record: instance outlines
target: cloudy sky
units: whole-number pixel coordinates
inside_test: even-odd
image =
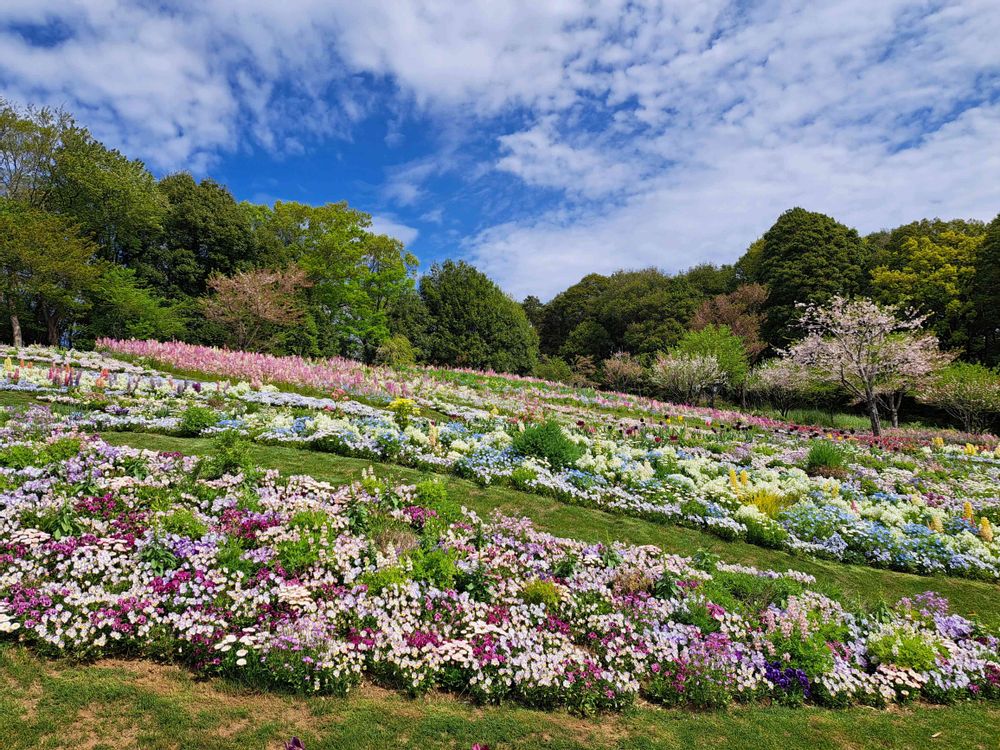
[[[589,272],[655,265],[673,272],[702,261],[731,262],[789,206],[826,212],[864,232],[926,216],[990,218],[1000,212],[1000,8],[999,0],[777,0],[640,2],[549,0],[237,0],[4,0],[0,5],[0,94],[12,100],[65,106],[105,142],[144,160],[158,174],[184,169],[227,183],[240,200],[345,201],[374,214],[377,227],[404,239],[425,264],[447,257],[465,257],[489,273],[514,296],[550,296]]]

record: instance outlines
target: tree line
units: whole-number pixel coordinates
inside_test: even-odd
[[[465,263],[448,261],[434,266],[417,281],[417,260],[398,239],[372,231],[371,216],[342,202],[316,206],[280,201],[269,206],[237,201],[223,184],[178,172],[158,179],[141,162],[103,145],[64,111],[0,102],[0,336],[18,345],[35,342],[85,348],[101,336],[176,339],[287,354],[348,357],[404,363],[414,360],[527,372],[536,362],[537,337],[522,309],[485,276]]]

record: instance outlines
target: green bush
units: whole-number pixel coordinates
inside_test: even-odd
[[[546,460],[552,468],[557,470],[573,465],[583,453],[583,448],[569,439],[558,424],[553,419],[544,423],[530,426],[515,434],[513,438],[513,448],[520,454]]]
[[[282,567],[286,571],[293,574],[301,573],[316,563],[319,558],[318,550],[312,541],[306,538],[295,540],[288,540],[280,542],[276,545],[277,558]]]
[[[538,579],[534,579],[523,586],[520,593],[521,600],[528,604],[540,604],[544,605],[546,609],[553,610],[558,608],[562,598],[558,587],[553,581],[543,581]]]
[[[440,589],[454,589],[458,570],[455,562],[455,553],[440,549],[426,550],[418,547],[410,556],[413,565],[412,576],[414,580],[426,582]]]
[[[207,526],[195,516],[190,509],[181,508],[162,519],[162,527],[165,532],[192,539],[200,539],[207,531]]]
[[[384,341],[378,348],[375,355],[375,362],[395,368],[409,367],[415,364],[418,352],[407,338],[401,334],[397,334]]]
[[[405,586],[410,581],[405,572],[399,567],[390,567],[375,572],[367,573],[361,576],[359,580],[360,584],[367,586],[369,594],[377,595],[391,586]]]
[[[229,474],[243,474],[249,482],[259,477],[260,472],[251,455],[253,444],[236,430],[227,430],[218,434],[213,442],[214,455],[206,461],[204,468],[209,478],[216,478]]]
[[[181,420],[177,431],[183,436],[192,437],[200,435],[203,431],[218,424],[219,419],[215,412],[211,409],[206,407],[196,405],[192,405],[185,409],[181,416]]]
[[[840,448],[830,441],[818,440],[811,444],[806,461],[806,471],[811,475],[816,475],[834,477],[846,473],[846,458]]]

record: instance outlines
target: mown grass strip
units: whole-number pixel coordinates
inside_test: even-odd
[[[0,647],[0,735],[5,749],[32,750],[39,748],[240,750],[278,749],[293,735],[303,738],[307,750],[407,748],[465,750],[479,742],[495,750],[664,750],[699,747],[769,750],[833,750],[844,747],[901,749],[925,747],[961,750],[991,750],[996,747],[995,725],[1000,718],[1000,705],[979,703],[940,707],[922,705],[895,710],[744,707],[712,713],[641,707],[624,714],[587,719],[513,706],[475,707],[447,695],[432,693],[416,701],[366,684],[346,698],[305,697],[247,692],[222,681],[200,681],[181,668],[138,661],[106,660],[91,665],[41,659],[21,647]]]

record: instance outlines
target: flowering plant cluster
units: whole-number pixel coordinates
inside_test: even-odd
[[[947,603],[930,593],[872,613],[855,612],[811,589],[812,577],[680,558],[653,547],[584,543],[537,532],[527,520],[499,516],[486,520],[458,506],[435,480],[393,488],[370,473],[357,485],[336,487],[304,477],[283,478],[235,468],[235,474],[194,458],[110,446],[96,437],[17,424],[2,429],[0,444],[0,637],[21,640],[42,652],[80,657],[154,656],[256,686],[341,694],[368,678],[415,694],[433,688],[456,690],[482,701],[516,700],[535,707],[564,706],[581,714],[621,708],[639,697],[669,705],[716,706],[763,699],[788,703],[884,705],[919,698],[942,701],[1000,697],[1000,638],[974,621],[948,613]]]
[[[115,371],[110,358],[87,354],[76,369],[54,360],[48,364],[36,353],[36,365],[19,365],[16,381],[10,371],[0,387],[33,387],[53,394],[44,397],[63,405],[63,422],[76,428],[142,430],[193,435],[236,429],[263,443],[287,444],[465,476],[484,484],[504,484],[574,503],[653,520],[694,526],[723,537],[845,561],[924,574],[941,573],[989,579],[1000,577],[1000,542],[992,529],[1000,520],[1000,451],[990,443],[950,443],[941,435],[891,446],[839,433],[785,428],[681,414],[657,420],[615,418],[597,409],[581,419],[579,406],[567,412],[551,408],[544,414],[574,449],[565,460],[523,447],[533,442],[517,438],[524,430],[541,429],[521,414],[469,406],[462,384],[447,405],[440,387],[433,398],[397,398],[381,407],[339,396],[333,399],[280,391],[274,386],[192,380],[155,372]],[[810,466],[807,449],[819,445],[840,456],[838,466]]]

